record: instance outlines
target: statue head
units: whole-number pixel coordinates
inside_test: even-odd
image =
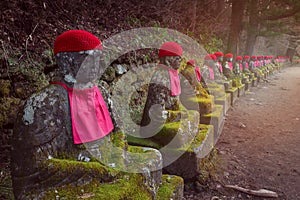
[[[218,61],[222,62],[223,60],[224,54],[221,52],[216,52],[213,54],[217,57],[217,61]]]
[[[204,61],[205,59],[204,64],[205,64],[209,66],[214,67],[217,60],[217,57],[213,54],[209,54],[205,56]]]
[[[242,61],[242,56],[236,56],[235,60],[237,63],[241,63]]]
[[[176,70],[179,69],[181,60],[182,53],[182,49],[180,45],[174,42],[166,42],[160,47],[158,55],[161,63],[170,67]]]
[[[250,56],[246,55],[243,57],[243,61],[244,61],[248,62],[250,58]]]
[[[195,60],[192,59],[192,60],[187,61],[187,65],[194,67],[195,67]]]
[[[251,56],[251,60],[254,61],[257,59],[257,56]]]
[[[227,62],[232,62],[233,60],[233,54],[229,53],[227,53],[226,55],[225,53],[225,58]]]
[[[102,47],[101,41],[94,35],[86,31],[82,30],[70,30],[63,33],[56,38],[54,45],[54,53],[58,67],[57,72],[57,76],[59,76],[69,83],[87,83],[92,81],[98,78],[104,71],[100,67],[100,62]]]

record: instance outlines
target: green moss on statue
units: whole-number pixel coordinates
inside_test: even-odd
[[[163,175],[162,180],[162,184],[159,188],[157,194],[157,200],[164,200],[175,199],[179,199],[179,197],[176,197],[176,192],[174,195],[174,191],[178,191],[177,190],[182,188],[179,187],[183,186],[183,184],[184,180],[181,177],[177,176],[167,175]]]
[[[56,188],[51,191],[47,192],[45,196],[41,199],[76,199],[87,198],[93,200],[99,200],[97,199],[106,200],[117,200],[132,199],[136,199],[151,200],[152,198],[148,191],[143,185],[143,180],[142,176],[136,175],[126,175],[120,178],[113,182],[109,183],[102,184],[98,182],[94,181],[86,185],[82,186],[67,185],[63,187]]]

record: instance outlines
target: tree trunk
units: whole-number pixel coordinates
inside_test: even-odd
[[[245,54],[250,56],[254,54],[253,53],[256,41],[257,35],[257,31],[259,27],[258,12],[258,0],[250,0],[248,5],[249,7],[249,27],[247,27],[247,34],[246,49]]]
[[[296,36],[291,36],[289,40],[289,45],[286,52],[286,56],[289,56],[290,57],[290,61],[292,61],[294,56],[296,53],[296,49],[297,49],[299,45],[298,41],[298,37]]]
[[[227,46],[227,52],[230,52],[236,56],[239,52],[238,51],[239,39],[242,28],[242,22],[244,11],[245,6],[246,2],[245,0],[242,1],[238,0],[232,0],[232,6],[231,23],[229,36]]]
[[[193,8],[192,15],[191,30],[194,34],[195,30],[195,29],[197,21],[197,0],[193,0],[193,6],[192,10]]]

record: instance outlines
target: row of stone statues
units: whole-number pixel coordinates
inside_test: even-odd
[[[50,189],[70,184],[75,185],[84,185],[96,180],[101,182],[111,180],[111,176],[104,177],[97,169],[87,169],[75,163],[97,161],[110,167],[122,169],[128,167],[130,162],[134,162],[134,158],[130,156],[125,139],[120,139],[126,144],[116,151],[112,150],[115,143],[115,134],[119,131],[117,123],[118,117],[114,109],[114,101],[97,80],[104,73],[105,67],[100,64],[103,59],[101,41],[91,33],[81,30],[72,30],[63,33],[56,38],[54,45],[54,53],[58,67],[49,86],[30,97],[24,104],[16,120],[12,142],[12,176],[15,199],[41,198]],[[159,63],[154,70],[148,89],[148,95],[145,105],[141,125],[140,135],[145,138],[151,138],[161,145],[168,144],[162,138],[154,136],[161,131],[161,127],[166,123],[184,122],[177,131],[180,135],[175,146],[180,147],[192,140],[194,136],[186,137],[191,133],[197,131],[199,116],[196,116],[199,111],[199,105],[189,99],[207,95],[207,91],[203,90],[210,81],[225,81],[236,76],[242,77],[242,73],[253,72],[258,68],[272,62],[280,62],[286,58],[274,59],[270,57],[257,58],[247,56],[241,57],[237,55],[236,60],[232,65],[232,53],[224,56],[222,52],[206,55],[203,67],[197,67],[194,60],[188,61],[186,67],[179,72],[183,52],[181,46],[174,42],[165,42],[158,51]],[[151,172],[155,172],[155,177],[160,177],[162,161],[158,151],[148,148],[158,156],[150,158],[148,164],[143,164],[143,171],[146,165]],[[63,167],[66,160],[76,161],[71,170]],[[149,183],[155,194],[157,183]],[[195,117],[191,118],[189,110],[197,111]],[[109,158],[119,161],[110,162]],[[59,167],[55,167],[56,163]]]

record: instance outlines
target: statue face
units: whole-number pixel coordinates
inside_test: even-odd
[[[77,82],[81,82],[83,83],[90,82],[98,78],[100,65],[100,51],[96,50],[91,50],[93,51],[87,51],[83,52],[88,55],[86,57],[83,61],[77,73],[76,78]]]
[[[58,53],[56,56],[57,63],[59,67],[59,75],[63,77],[66,82],[73,83],[87,83],[92,81],[98,78],[99,77],[99,73],[101,53],[99,50],[88,50],[90,51],[72,52],[66,52]]]
[[[170,56],[166,57],[166,64],[176,70],[179,69],[181,61],[182,58],[179,56]]]

